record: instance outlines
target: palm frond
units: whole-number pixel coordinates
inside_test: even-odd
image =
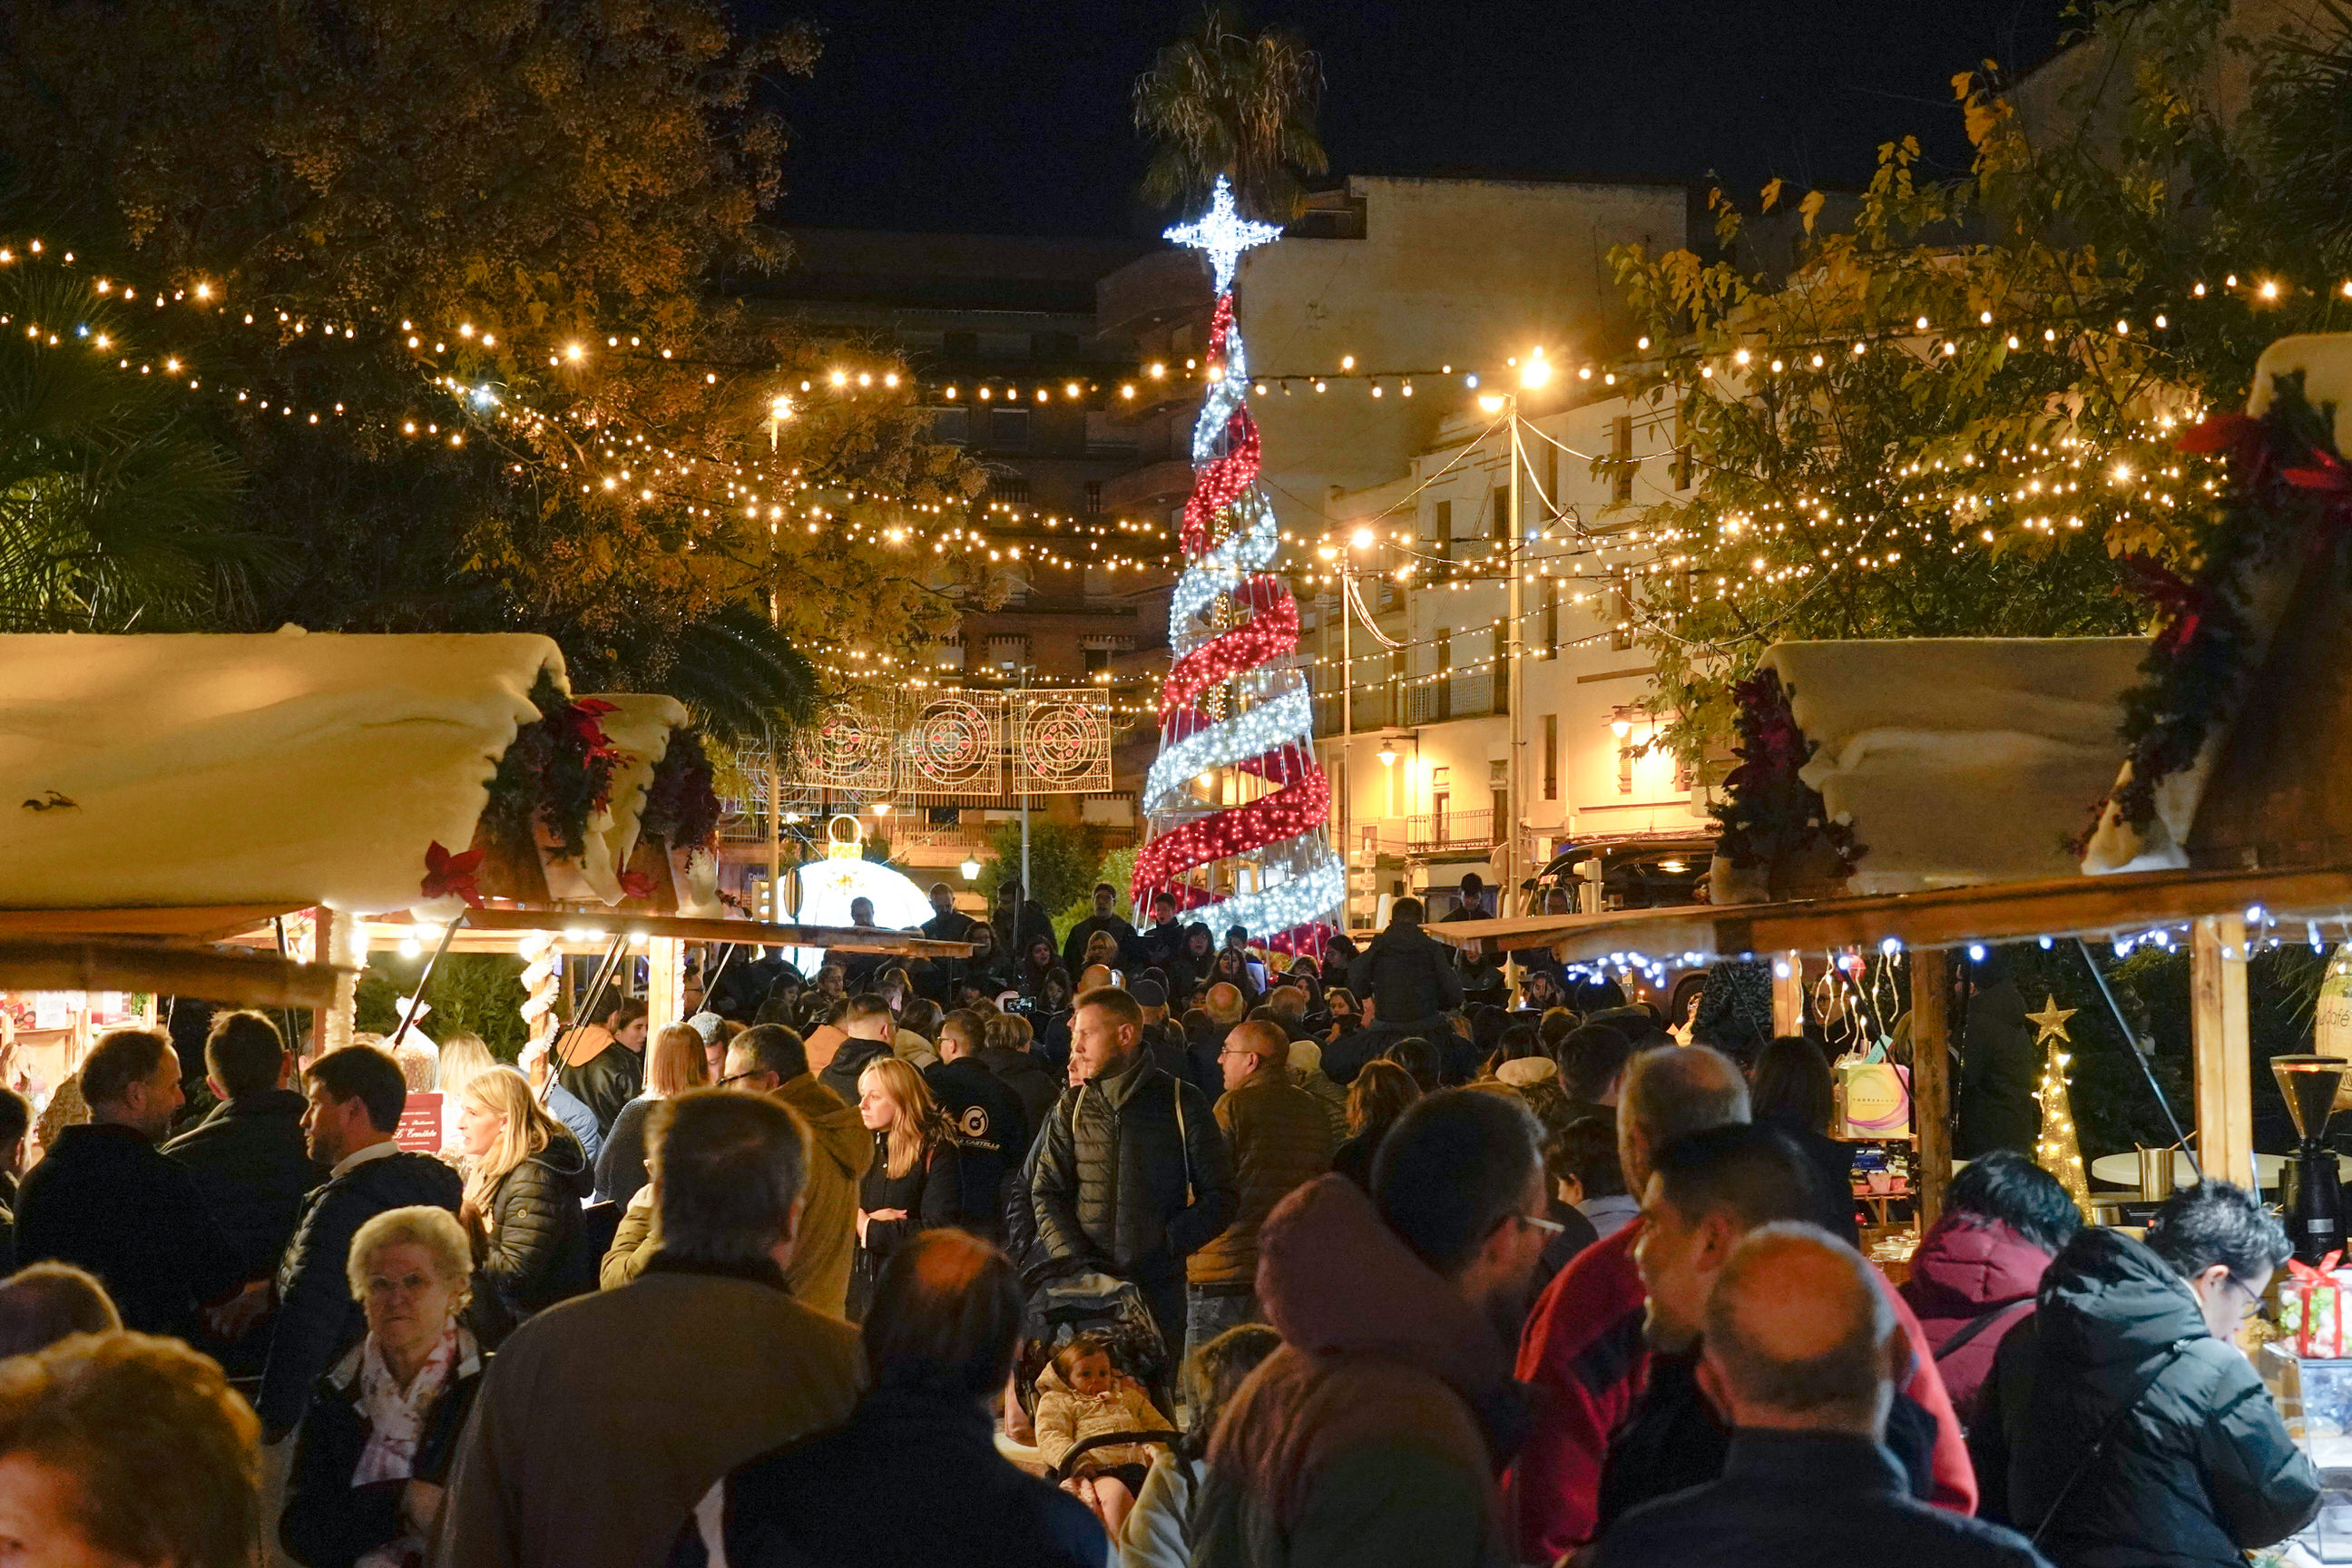
[[[1155,146],[1142,184],[1142,195],[1155,206],[1190,205],[1204,198],[1221,174],[1234,181],[1240,205],[1258,216],[1286,221],[1303,210],[1305,192],[1297,175],[1324,174],[1328,164],[1315,124],[1324,79],[1319,59],[1297,33],[1276,27],[1249,35],[1237,11],[1219,0],[1210,0],[1193,34],[1166,47],[1133,86],[1134,124]]]

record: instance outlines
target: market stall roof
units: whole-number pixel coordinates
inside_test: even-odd
[[[1831,818],[1849,826],[1863,853],[1848,881],[1852,892],[1872,894],[2058,876],[2078,869],[2065,845],[2113,784],[2120,757],[2121,701],[2148,648],[2144,637],[1885,639],[1780,643],[1764,652],[1760,665],[1779,675],[1798,729],[1818,747],[1800,774],[1821,795]]]
[[[970,956],[975,943],[937,940],[905,931],[866,927],[812,925],[628,912],[489,907],[467,911],[454,950],[510,950],[514,934],[537,931],[580,932],[579,948],[601,948],[615,935],[625,934],[694,942],[821,948],[917,958],[961,958]],[[396,919],[369,921],[372,930],[422,936],[428,928]]]
[[[418,901],[421,855],[435,841],[460,851],[473,839],[498,761],[538,713],[529,696],[542,671],[562,682],[562,653],[541,636],[312,635],[291,629],[273,635],[0,636],[0,909],[328,905],[354,911],[403,908]]]
[[[1597,962],[1619,953],[1700,962],[1779,952],[1876,944],[1891,938],[1908,947],[1943,947],[2056,936],[2129,936],[2204,916],[2259,910],[2294,940],[2304,940],[2310,921],[2329,940],[2342,940],[2352,917],[2352,865],[2298,870],[2162,871],[2054,878],[1892,895],[1434,923],[1423,927],[1433,936],[1480,953],[1549,946],[1563,962]]]
[[[332,1005],[337,979],[347,972],[330,965],[297,963],[272,953],[228,952],[120,938],[44,938],[0,936],[0,991],[151,991],[246,1006],[320,1008]]]

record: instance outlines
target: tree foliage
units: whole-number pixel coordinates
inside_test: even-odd
[[[18,268],[0,275],[0,630],[14,632],[177,630],[204,626],[221,604],[250,603],[264,576],[270,542],[241,524],[233,505],[237,468],[155,377],[125,374],[112,350],[128,310],[76,279]]]
[[[982,481],[957,450],[932,445],[908,395],[877,387],[829,395],[817,350],[715,293],[715,279],[774,272],[790,250],[761,214],[781,189],[785,136],[771,84],[814,68],[817,37],[807,25],[742,35],[718,1],[347,0],[288,6],[242,0],[194,8],[154,1],[34,0],[9,12],[0,67],[1,136],[25,216],[86,237],[85,256],[178,285],[207,279],[228,303],[175,341],[215,388],[250,387],[249,400],[210,405],[249,476],[244,505],[287,539],[279,573],[247,617],[338,629],[541,629],[558,638],[585,683],[676,690],[709,722],[743,733],[779,704],[805,709],[814,683],[791,647],[821,648],[855,603],[861,645],[904,651],[925,643],[954,604],[919,539],[877,545],[885,522],[961,511]],[[323,432],[281,409],[334,410]]]
[[[1305,191],[1298,175],[1324,174],[1328,163],[1315,123],[1324,79],[1320,60],[1296,32],[1276,27],[1249,34],[1239,10],[1221,0],[1208,0],[1193,33],[1160,51],[1152,67],[1133,84],[1135,127],[1155,144],[1141,186],[1143,199],[1156,208],[1195,206],[1206,199],[1220,174],[1231,179],[1241,208],[1262,218],[1286,222],[1303,211]]]
[[[1750,214],[1715,194],[1717,257],[1619,251],[1620,278],[1653,337],[1687,342],[1687,353],[1660,361],[1647,393],[1688,449],[1689,490],[1608,521],[1649,553],[1634,579],[1642,639],[1655,657],[1668,743],[1699,760],[1729,733],[1728,691],[1771,641],[1819,637],[2081,635],[2137,630],[2147,610],[2124,593],[2126,563],[2191,563],[2214,520],[2218,489],[2210,461],[2174,449],[2181,427],[2209,407],[2242,401],[2259,350],[2278,336],[2352,317],[2343,280],[2352,230],[2315,221],[2335,159],[2352,163],[2344,82],[2352,79],[2352,21],[2337,11],[2324,36],[2229,34],[2223,0],[2099,5],[2074,53],[2051,68],[2072,81],[2028,119],[1990,63],[1953,84],[1976,153],[1968,176],[1942,183],[1919,177],[1916,141],[1889,143],[1849,223],[1824,224],[1821,193],[1799,204],[1793,268],[1766,267],[1758,221],[1781,200],[1777,181]]]

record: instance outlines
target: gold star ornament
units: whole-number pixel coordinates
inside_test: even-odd
[[[2026,1014],[2026,1018],[2037,1026],[2036,1046],[2053,1040],[2072,1045],[2065,1023],[2078,1009],[2059,1009],[2053,995],[2046,995],[2044,1011]]]

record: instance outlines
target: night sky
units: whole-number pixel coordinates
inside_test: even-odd
[[[1988,56],[2016,70],[2041,62],[2056,47],[2064,0],[1716,0],[1387,5],[1354,0],[1284,0],[1251,7],[1253,20],[1297,27],[1323,57],[1328,79],[1321,129],[1334,173],[1490,172],[1700,180],[1713,171],[1746,192],[1777,174],[1798,184],[1855,185],[1867,179],[1877,143],[1913,130],[1940,165],[1956,168],[1967,153],[1948,80]],[[1192,0],[1027,0],[971,5],[854,3],[850,0],[744,0],[750,18],[810,16],[825,29],[825,50],[814,80],[790,83],[782,102],[795,135],[777,219],[790,225],[1118,237],[1142,228],[1130,195],[1146,156],[1128,117],[1130,81],[1197,15]]]

